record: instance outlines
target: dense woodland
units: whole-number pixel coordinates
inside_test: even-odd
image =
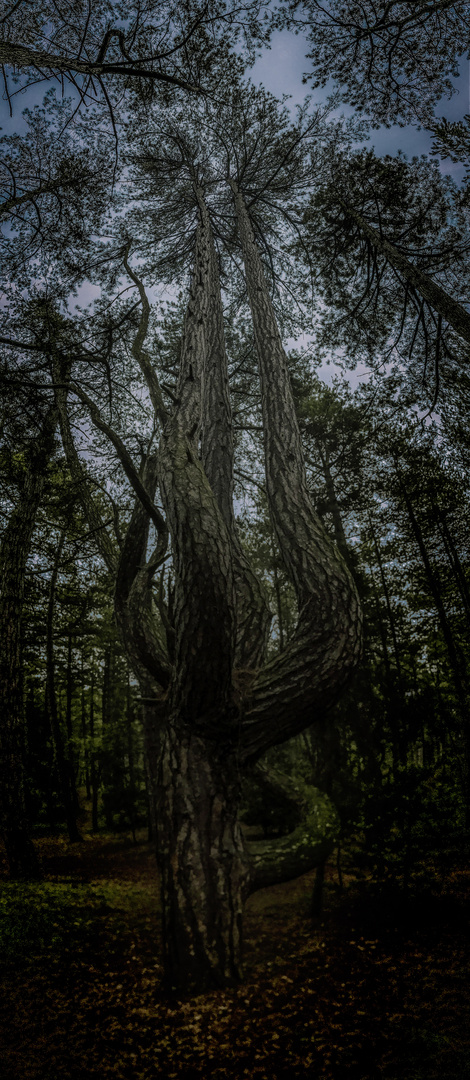
[[[469,262],[470,116],[446,120],[445,107],[469,46],[470,4],[459,2],[244,2],[69,0],[38,5],[12,0],[2,15],[0,43],[6,109],[17,121],[16,133],[0,137],[2,244],[0,638],[0,822],[4,847],[0,939],[10,1007],[5,1011],[7,1076],[157,1075],[389,1077],[467,1076],[464,916],[470,819]],[[250,81],[250,67],[277,32],[305,37],[305,101],[297,107]],[[369,144],[379,126],[414,126],[432,137],[432,152],[409,159],[399,151],[378,157]],[[44,1020],[49,1036],[28,1036],[34,1000],[46,993],[58,1016]],[[89,1009],[97,1008],[114,1034],[102,1049]],[[395,999],[397,969],[411,980],[407,1006]],[[308,994],[315,998],[316,1034],[304,1035]],[[75,1052],[61,1034],[73,999]],[[380,976],[350,949],[382,955]],[[239,1065],[228,1046],[230,1016],[238,1032]],[[254,1009],[264,1042],[243,1024]],[[268,916],[277,937],[264,947]],[[19,994],[29,1003],[18,1022]]]

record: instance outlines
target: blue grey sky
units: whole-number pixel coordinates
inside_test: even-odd
[[[302,84],[302,74],[311,70],[310,62],[306,57],[308,45],[303,35],[295,35],[285,30],[273,34],[271,49],[267,49],[251,70],[250,77],[254,83],[262,83],[268,91],[279,97],[284,93],[291,95],[293,105],[301,103],[311,88]],[[401,149],[408,157],[430,153],[432,139],[427,131],[410,126],[401,129],[397,126],[391,129],[383,128],[371,131],[370,142],[378,155],[394,154]],[[436,108],[436,116],[445,116],[448,120],[458,120],[470,112],[469,60],[462,56],[459,77],[454,83],[457,93],[450,99],[443,99]],[[444,173],[453,175],[458,183],[464,168],[447,160],[442,162],[441,168]],[[333,83],[324,90],[313,92],[319,102],[334,90]]]
[[[273,34],[271,48],[266,49],[248,73],[255,84],[262,83],[270,92],[279,97],[285,93],[290,95],[292,106],[301,103],[311,88],[302,83],[302,74],[310,69],[310,61],[305,57],[309,46],[302,34],[296,35],[288,31],[278,31]],[[396,153],[400,148],[408,157],[418,154],[428,154],[431,148],[431,138],[426,131],[410,126],[403,128],[395,127],[391,129],[382,128],[371,132],[370,143],[379,155]],[[24,131],[23,109],[41,103],[48,85],[43,82],[13,96],[13,118],[9,114],[9,106],[4,94],[0,102],[0,125],[3,135]],[[470,109],[469,61],[463,56],[460,66],[460,76],[455,82],[457,93],[449,100],[445,99],[436,107],[436,116],[444,115],[451,120],[461,119]],[[445,160],[442,164],[442,171],[453,175],[458,182],[464,169]],[[333,90],[333,82],[330,87],[315,92],[315,99],[322,102]]]

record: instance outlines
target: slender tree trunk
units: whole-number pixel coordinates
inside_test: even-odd
[[[347,203],[340,199],[341,204],[348,214],[356,223],[363,234],[378,252],[386,257],[388,261],[416,291],[466,342],[470,343],[470,314],[462,304],[452,298],[439,284],[418,268],[377,230],[366,221],[362,215]]]
[[[464,570],[455,544],[451,533],[448,527],[445,513],[441,512],[433,497],[431,503],[436,518],[438,529],[441,535],[448,560],[452,570],[461,599],[467,625],[470,629],[470,594]]]
[[[423,534],[402,476],[397,466],[397,472],[400,489],[407,512],[411,528],[417,544],[425,570],[427,583],[434,603],[446,648],[460,715],[463,744],[462,780],[466,811],[466,825],[470,828],[470,719],[469,710],[468,675],[464,659],[459,652],[446,612],[437,576],[431,564]]]
[[[369,526],[378,567],[386,606],[393,646],[393,653],[399,682],[402,683],[402,672],[400,654],[396,629],[395,618],[393,612],[382,556],[374,528],[373,528],[371,519],[369,516]]]
[[[126,700],[126,716],[127,748],[129,787],[130,794],[128,814],[134,845],[136,842],[135,790],[135,776],[134,755],[133,732],[133,710],[130,681],[130,672],[128,667],[127,669]]]
[[[387,713],[392,740],[393,771],[395,778],[400,765],[406,765],[407,743],[406,735],[402,729],[401,719],[404,701],[404,690],[401,659],[395,620],[385,569],[379,543],[369,514],[369,527],[381,581],[386,607],[396,669],[396,678],[392,676],[390,665],[388,666],[389,686],[389,698]],[[384,642],[383,631],[381,627],[382,642]]]
[[[448,620],[436,573],[431,564],[423,534],[417,518],[407,489],[401,476],[399,475],[400,489],[408,516],[412,532],[416,541],[424,567],[428,585],[435,607],[445,643],[457,697],[460,703],[465,707],[466,695],[466,673],[453,636],[451,627]]]
[[[89,765],[88,734],[87,730],[86,713],[85,680],[83,657],[83,651],[82,649],[81,660],[81,722],[82,738],[84,750],[84,775],[86,791],[86,797],[88,801],[91,796],[91,791]]]
[[[326,448],[321,455],[324,476],[327,495],[327,501],[328,509],[332,516],[335,541],[347,565],[351,567],[351,559],[348,547],[341,514],[338,503],[335,486],[330,467],[328,449]]]
[[[25,469],[22,491],[3,535],[0,552],[1,591],[0,596],[0,687],[1,711],[0,734],[1,743],[0,764],[0,821],[1,833],[5,844],[11,877],[32,879],[40,877],[40,867],[29,833],[29,826],[25,809],[23,768],[24,726],[23,680],[21,646],[25,575],[35,521],[43,490],[48,463],[54,451],[57,420],[56,407],[52,406],[46,413],[41,431],[25,451]]]
[[[92,667],[91,674],[90,689],[89,727],[91,744],[90,762],[91,774],[92,806],[92,832],[97,833],[99,829],[98,814],[99,785],[100,781],[100,772],[99,757],[95,745],[94,695],[94,671]]]
[[[72,647],[73,643],[71,631],[69,630],[67,636],[67,657],[66,680],[66,721],[67,743],[67,760],[69,772],[69,778],[70,788],[75,816],[79,815],[80,809],[76,781],[78,764],[75,759],[74,741],[73,734],[72,709],[73,693],[74,687],[72,661]]]
[[[76,812],[71,785],[71,766],[66,754],[58,711],[55,678],[55,662],[53,633],[55,605],[55,593],[61,558],[66,532],[65,527],[61,533],[54,561],[49,588],[49,595],[46,622],[46,705],[52,737],[62,800],[65,813],[68,833],[71,843],[80,842],[82,838],[77,825]]]

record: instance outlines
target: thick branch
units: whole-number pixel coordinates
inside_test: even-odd
[[[54,72],[59,72],[67,75],[72,72],[98,78],[105,75],[116,75],[148,78],[154,81],[159,81],[176,86],[191,92],[202,93],[201,88],[193,85],[180,77],[166,73],[160,70],[141,66],[139,60],[119,63],[93,62],[77,60],[71,57],[60,56],[41,50],[34,50],[29,47],[3,40],[0,44],[0,64],[11,65],[20,69],[34,68],[41,72],[45,69]]]
[[[426,274],[413,265],[397,248],[364,219],[362,215],[340,198],[339,202],[348,215],[353,219],[377,251],[384,255],[388,261],[430,306],[443,317],[463,339],[470,344],[470,315],[462,304],[450,297],[441,286]]]
[[[266,748],[292,736],[309,724],[335,700],[356,666],[361,651],[361,612],[354,582],[342,558],[313,509],[308,492],[299,430],[288,373],[287,359],[281,341],[260,258],[243,197],[231,180],[244,258],[246,276],[258,355],[262,401],[267,494],[274,529],[286,569],[295,588],[299,606],[299,618],[295,634],[284,652],[262,670],[247,699],[242,739],[245,758],[259,757]]]
[[[336,810],[328,797],[317,789],[300,781],[295,781],[276,770],[257,764],[255,780],[295,807],[299,822],[293,831],[286,836],[275,840],[255,841],[245,841],[250,869],[250,892],[294,879],[316,867],[329,856],[337,843],[341,825]]]
[[[265,654],[271,617],[261,586],[242,548],[237,532],[233,507],[233,463],[234,457],[232,416],[218,259],[209,216],[201,188],[195,187],[201,219],[201,228],[204,233],[209,254],[208,265],[205,328],[205,353],[202,409],[201,456],[206,474],[231,538],[233,568],[236,596],[236,619],[237,623],[235,657],[234,662],[237,669],[255,669],[262,664]]]

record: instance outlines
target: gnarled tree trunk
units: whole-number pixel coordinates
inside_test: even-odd
[[[307,490],[298,428],[286,364],[259,257],[239,191],[235,193],[258,351],[263,404],[267,483],[271,514],[282,554],[299,598],[299,627],[282,655],[263,667],[268,615],[259,585],[238,542],[231,500],[232,468],[231,426],[219,281],[212,233],[202,191],[196,188],[199,216],[194,273],[186,319],[178,389],[178,401],[163,434],[159,455],[160,486],[172,541],[175,573],[175,655],[167,695],[167,717],[162,729],[157,790],[158,858],[161,871],[166,973],[170,986],[201,990],[233,982],[240,975],[242,959],[241,914],[248,891],[304,872],[327,856],[337,838],[337,818],[329,800],[317,793],[298,797],[299,825],[290,837],[256,846],[244,844],[238,822],[241,769],[257,760],[267,748],[300,731],[335,699],[358,660],[361,635],[360,607],[351,575],[312,509]]]
[[[138,496],[121,552],[109,551],[109,537],[99,540],[108,566],[118,565],[115,599],[116,618],[142,693],[150,779],[157,820],[157,855],[161,876],[166,981],[170,987],[196,992],[237,981],[242,969],[242,909],[249,890],[302,873],[325,857],[336,841],[336,817],[329,801],[319,794],[297,793],[298,825],[291,836],[256,849],[244,843],[238,820],[243,769],[252,767],[267,750],[307,727],[335,700],[358,662],[361,638],[361,617],[355,585],[346,565],[312,509],[306,484],[299,433],[284,352],[242,194],[233,185],[259,360],[268,496],[273,525],[284,562],[297,593],[299,612],[297,631],[282,653],[266,665],[265,654],[270,615],[260,585],[239,542],[232,504],[233,456],[230,403],[217,256],[203,191],[194,175],[194,203],[198,218],[193,276],[185,322],[176,401],[168,418],[151,360],[143,348],[149,310],[143,287],[134,272],[124,263],[142,298],[142,319],[132,350],[147,382],[162,433],[157,459],[150,453],[138,484],[116,434],[108,433]],[[153,578],[165,555],[167,526],[171,537],[175,591],[171,613],[152,589]],[[98,537],[104,537],[63,417],[62,429],[74,478]],[[147,559],[149,514],[158,483],[166,521],[155,508],[150,512],[158,533],[155,552]],[[104,432],[108,428],[94,407],[90,416]]]

